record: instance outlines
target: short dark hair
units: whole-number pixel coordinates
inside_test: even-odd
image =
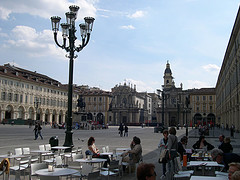
[[[141,142],[140,138],[139,138],[135,136],[133,138],[133,142],[136,144],[140,144]]]
[[[140,180],[145,180],[147,176],[148,177],[153,176],[151,173],[152,168],[153,170],[155,169],[155,165],[151,163],[147,164],[149,163],[141,163],[137,168],[137,179]]]
[[[188,139],[188,137],[187,136],[183,136],[181,139],[181,142],[183,142],[187,143]]]
[[[175,127],[171,127],[169,130],[169,134],[176,135],[176,131]]]
[[[224,139],[226,137],[224,136],[226,135],[222,134],[219,136],[222,137]]]
[[[167,134],[166,133],[168,134],[168,130],[166,129],[165,129],[163,130],[163,134]]]

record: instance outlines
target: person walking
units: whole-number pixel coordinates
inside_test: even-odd
[[[169,172],[177,173],[177,171],[175,165],[175,159],[177,156],[178,143],[178,139],[176,135],[176,129],[173,127],[172,127],[169,129],[168,144],[169,159],[168,166]],[[173,167],[173,171],[172,169]]]
[[[37,132],[38,134],[38,124],[36,122],[34,129],[33,129],[35,137],[34,140],[36,140],[38,136]]]
[[[125,136],[128,137],[128,128],[126,124],[125,123],[124,132],[124,138]]]
[[[120,137],[124,136],[123,135],[123,132],[124,128],[122,123],[121,122],[118,130],[119,130]]]
[[[163,132],[163,136],[164,136],[160,141],[158,147],[159,149],[160,147],[160,154],[167,149],[168,145],[168,131],[166,128]],[[166,176],[166,170],[167,172],[166,168],[167,160],[163,157],[162,165],[163,171],[163,175]]]
[[[41,127],[40,123],[37,123],[35,126],[34,130],[35,132],[35,141],[38,137],[38,134],[41,138],[42,140],[43,138],[41,134],[42,127]]]

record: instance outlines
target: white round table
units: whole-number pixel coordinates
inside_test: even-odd
[[[39,161],[41,164],[42,160],[42,154],[52,153],[50,152],[52,151],[40,150],[31,150],[30,153],[38,153],[39,155]]]
[[[101,163],[107,161],[107,159],[99,158],[93,158],[91,159],[78,159],[74,160],[77,162],[84,163]]]
[[[116,148],[116,151],[127,151],[132,149],[124,147],[122,148]]]
[[[80,172],[74,169],[64,168],[54,168],[54,171],[48,171],[48,169],[43,169],[35,171],[36,174],[40,176],[66,176],[78,173]]]

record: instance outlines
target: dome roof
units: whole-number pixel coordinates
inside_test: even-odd
[[[170,68],[166,68],[165,71],[165,73],[170,73],[171,74],[172,73]]]
[[[167,61],[165,72],[163,73],[168,73],[172,74],[170,67],[170,65]]]

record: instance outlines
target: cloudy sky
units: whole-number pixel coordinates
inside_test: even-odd
[[[153,92],[160,88],[163,83],[163,74],[167,61],[170,63],[176,86],[183,82],[183,89],[207,87],[215,87],[218,75],[233,26],[239,6],[238,0],[53,0],[49,1],[43,0],[1,0],[0,5],[0,65],[10,63],[16,66],[47,75],[63,83],[68,83],[68,60],[65,56],[66,52],[55,45],[50,20],[50,16],[58,16],[62,18],[61,22],[65,23],[65,13],[70,5],[74,4],[80,6],[76,24],[82,23],[84,17],[90,16],[95,18],[93,30],[89,44],[79,53],[77,58],[74,62],[74,83],[80,85],[87,85],[109,90],[117,84],[125,82],[137,85],[137,90]],[[80,44],[80,35],[79,28],[77,25],[77,37]],[[59,43],[63,42],[61,32],[59,32]]]

